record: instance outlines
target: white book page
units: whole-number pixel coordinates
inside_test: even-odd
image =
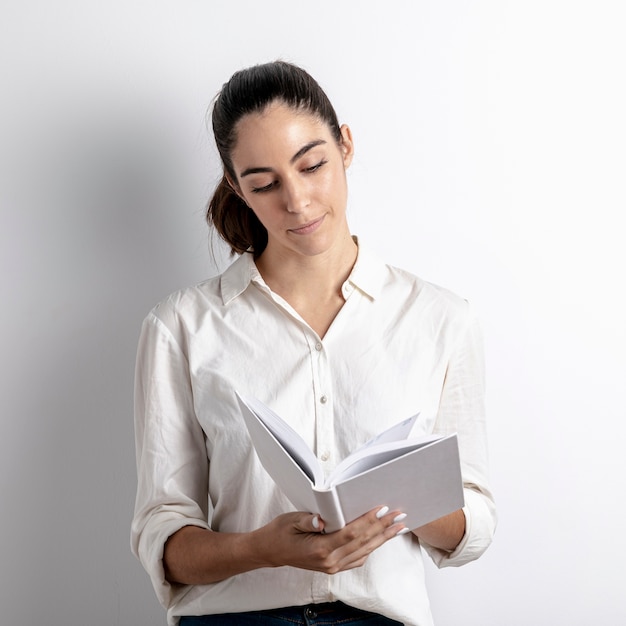
[[[240,398],[274,436],[315,485],[320,486],[324,484],[324,476],[316,457],[309,447],[296,431],[292,428],[281,418],[262,402],[252,397],[243,397],[237,394]]]
[[[283,446],[251,408],[244,402],[242,398],[238,398],[244,420],[261,464],[296,508],[303,511],[315,511],[317,506],[312,481],[293,458],[285,450]]]
[[[419,411],[418,413],[392,426],[391,427],[375,436],[349,455],[348,458],[361,452],[361,451],[374,445],[389,442],[404,440],[408,437],[415,422],[419,416]]]
[[[331,487],[342,481],[355,476],[412,451],[430,444],[440,439],[441,435],[430,435],[416,439],[397,441],[386,441],[370,444],[361,448],[338,464],[336,468],[332,471],[327,480],[327,486]]]

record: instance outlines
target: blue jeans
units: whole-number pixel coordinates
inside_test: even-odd
[[[400,622],[348,606],[340,602],[329,603],[249,612],[202,616],[187,616],[181,618],[180,626],[315,626],[402,626]]]

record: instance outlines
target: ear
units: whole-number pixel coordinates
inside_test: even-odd
[[[351,131],[348,125],[344,124],[340,127],[341,137],[340,146],[345,170],[349,167],[352,161],[354,154],[354,145]]]

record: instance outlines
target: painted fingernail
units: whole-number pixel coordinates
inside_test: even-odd
[[[405,527],[399,531],[398,532],[395,536],[402,535],[406,534],[410,532],[410,529],[406,527]]]
[[[380,508],[376,514],[376,516],[379,520],[380,519],[389,512],[389,507],[385,506],[384,505],[381,509]]]
[[[312,525],[316,530],[319,529],[320,525],[319,518],[318,516],[314,516],[312,520]]]
[[[394,518],[393,523],[397,523],[403,520],[407,517],[407,515],[406,513],[402,513],[400,514],[399,514]]]

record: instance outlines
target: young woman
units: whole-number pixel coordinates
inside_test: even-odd
[[[132,531],[132,548],[150,575],[160,601],[168,610],[169,625],[196,626],[206,624],[402,624],[424,626],[433,623],[425,587],[421,545],[439,566],[462,564],[478,557],[489,546],[495,526],[495,511],[487,480],[482,343],[469,304],[445,290],[379,261],[350,231],[346,217],[347,190],[346,173],[355,152],[350,128],[339,125],[335,112],[320,86],[302,69],[281,61],[236,72],[217,97],[213,109],[213,127],[225,174],[209,204],[207,218],[239,257],[222,275],[168,297],[144,321],[138,353],[135,402],[138,469],[138,491]],[[335,533],[324,534],[324,519],[293,508],[257,461],[234,392],[258,397],[289,421],[313,449],[327,472],[361,443],[405,417],[421,411],[414,434],[458,432],[466,507],[420,528],[406,529],[401,511],[388,510],[384,502]]]

